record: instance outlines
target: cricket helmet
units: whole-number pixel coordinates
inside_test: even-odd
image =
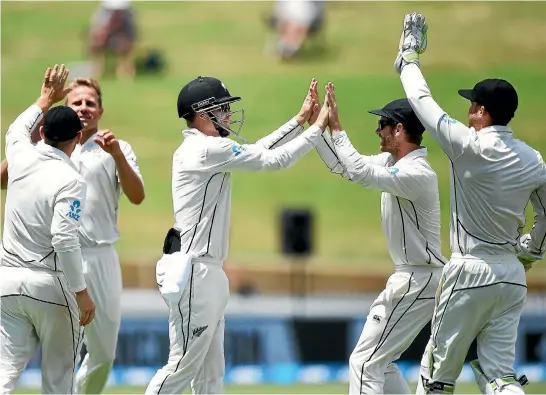
[[[189,119],[195,114],[206,113],[209,117],[222,137],[226,137],[231,134],[243,140],[240,134],[244,121],[244,109],[231,111],[231,104],[240,101],[242,97],[236,96],[232,96],[223,82],[217,78],[199,76],[184,86],[179,93],[177,103],[177,109],[179,118]],[[230,118],[230,128],[227,127],[222,124],[221,120],[229,116]],[[231,128],[233,124],[239,124],[236,131]],[[233,120],[234,115],[240,115],[239,119]]]

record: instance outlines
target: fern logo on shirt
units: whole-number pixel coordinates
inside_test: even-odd
[[[79,220],[80,216],[81,209],[80,208],[81,204],[79,200],[74,200],[70,206],[70,210],[67,214],[67,216],[77,221]]]
[[[395,167],[390,167],[392,168],[388,168],[388,172],[392,175],[396,175],[399,171],[399,169]]]
[[[232,150],[235,154],[235,156],[237,156],[241,154],[244,149],[242,146],[235,144],[232,146]]]

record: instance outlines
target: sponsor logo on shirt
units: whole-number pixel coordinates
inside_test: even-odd
[[[440,122],[444,122],[450,124],[454,124],[458,122],[454,119],[450,117],[446,114],[445,114],[440,118]]]
[[[388,167],[388,172],[392,175],[396,175],[399,171],[399,169],[395,167],[390,167],[389,169]]]
[[[70,210],[67,214],[67,216],[77,221],[79,220],[80,216],[81,209],[80,208],[81,204],[79,200],[74,200],[72,204],[70,206]]]

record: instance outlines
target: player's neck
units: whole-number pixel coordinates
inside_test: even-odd
[[[401,159],[415,150],[423,148],[419,145],[414,144],[411,144],[400,147],[400,148],[396,153],[394,156],[395,157],[395,161],[397,162]]]
[[[82,135],[80,143],[82,145],[93,135],[98,131],[98,127],[96,128],[94,128],[82,131]]]

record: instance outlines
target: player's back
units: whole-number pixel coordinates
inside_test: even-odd
[[[25,157],[19,160],[8,162],[9,181],[5,205],[5,212],[4,229],[2,241],[2,266],[40,267],[58,270],[53,245],[53,239],[51,227],[54,213],[54,203],[66,186],[83,182],[75,168],[71,165],[69,157],[60,151],[44,144],[40,144],[33,149],[25,150]],[[80,201],[73,201],[71,210],[63,215],[79,216]]]
[[[488,127],[476,133],[476,139],[453,165],[451,202],[452,206],[452,226],[456,228],[452,235],[452,250],[466,254],[491,254],[514,253],[518,237],[525,224],[525,209],[533,192],[546,181],[546,170],[540,154],[528,145],[514,137],[509,128],[499,127]]]

